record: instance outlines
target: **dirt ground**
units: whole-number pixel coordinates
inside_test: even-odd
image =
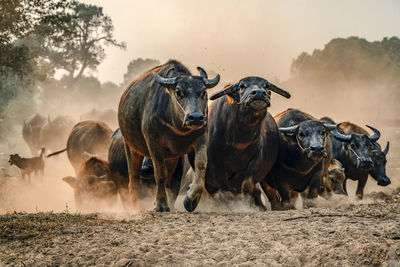
[[[161,213],[145,212],[118,218],[115,214],[77,215],[66,213],[36,213],[32,214],[18,213],[0,216],[0,261],[3,265],[24,266],[66,265],[141,266],[151,265],[162,266],[266,266],[400,266],[400,191],[394,194],[375,194],[375,203],[303,210],[264,212],[196,212],[192,214],[184,212]]]

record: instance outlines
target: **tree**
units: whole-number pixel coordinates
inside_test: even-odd
[[[113,36],[113,32],[114,28],[110,17],[103,13],[102,7],[80,3],[77,1],[73,1],[70,8],[66,11],[48,16],[36,29],[35,33],[31,38],[37,40],[43,50],[42,54],[48,58],[55,68],[63,70],[67,72],[70,83],[72,85],[81,78],[86,69],[95,70],[105,57],[104,49],[104,45],[111,45],[125,49],[125,43],[116,41]],[[56,19],[61,18],[63,24],[58,27],[54,27],[54,23],[47,23]]]
[[[128,71],[124,74],[122,86],[125,87],[127,86],[133,81],[140,75],[145,72],[154,67],[160,65],[160,61],[155,59],[148,59],[136,58],[138,59],[131,60],[128,65],[127,70]]]

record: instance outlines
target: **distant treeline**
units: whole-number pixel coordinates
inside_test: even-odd
[[[305,52],[301,53],[297,58],[293,60],[290,71],[293,79],[300,78],[324,82],[347,81],[351,82],[355,81],[376,82],[384,82],[393,89],[398,88],[400,84],[400,39],[397,37],[385,38],[381,41],[370,42],[362,38],[356,37],[350,37],[348,38],[337,38],[330,41],[322,50],[316,49],[311,55]]]

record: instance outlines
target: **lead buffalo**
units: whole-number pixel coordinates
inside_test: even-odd
[[[85,122],[80,122],[74,126],[68,138],[66,148],[48,155],[50,157],[61,153],[67,151],[68,158],[71,164],[74,168],[77,175],[82,164],[86,159],[85,152],[90,154],[97,155],[100,159],[107,160],[108,149],[110,142],[110,138],[112,134],[112,131],[105,123],[97,121],[83,121]]]
[[[254,185],[264,179],[272,167],[277,157],[279,145],[279,134],[277,126],[273,118],[267,110],[270,105],[271,91],[275,92],[287,98],[291,97],[289,93],[260,77],[246,77],[234,84],[229,86],[222,91],[214,95],[209,99],[213,100],[225,95],[225,97],[219,99],[211,104],[209,116],[208,149],[208,162],[206,174],[206,189],[211,195],[219,191],[229,191],[235,194],[241,193],[248,205],[254,197],[257,205],[262,206],[260,198],[260,192]]]
[[[179,158],[191,151],[195,151],[195,157],[196,175],[188,190],[184,203],[185,208],[189,211],[193,211],[199,202],[204,186],[204,177],[207,164],[207,147],[206,142],[207,126],[207,89],[216,86],[220,80],[219,75],[213,79],[208,79],[206,72],[198,66],[201,76],[193,76],[186,67],[177,61],[171,60],[165,64],[152,69],[141,76],[131,84],[121,97],[118,113],[118,119],[121,132],[124,138],[129,174],[129,190],[134,204],[138,196],[140,170],[144,155],[152,158],[154,166],[154,174],[156,182],[156,190],[155,211],[169,211],[168,199],[165,188],[178,163]]]
[[[277,161],[269,174],[265,182],[270,186],[278,190],[282,202],[279,204],[276,193],[266,186],[266,193],[270,200],[273,209],[285,208],[291,208],[290,197],[290,191],[302,192],[309,186],[308,198],[314,199],[318,196],[318,192],[323,182],[323,178],[327,173],[332,154],[332,150],[329,132],[335,129],[337,125],[323,123],[310,115],[295,109],[289,109],[275,116],[280,132],[279,153]]]
[[[347,193],[346,186],[347,179],[358,181],[356,192],[356,196],[361,200],[363,197],[363,193],[369,174],[378,182],[378,185],[385,186],[391,183],[389,178],[386,175],[386,155],[389,149],[389,142],[382,152],[381,147],[376,141],[380,138],[380,132],[375,127],[368,126],[374,133],[371,137],[366,130],[350,122],[344,122],[340,124],[338,135],[332,140],[333,148],[333,157],[340,161],[345,169],[346,180],[343,183],[343,187]],[[322,120],[329,121],[333,121],[326,117]]]
[[[29,147],[29,148],[31,152],[32,156],[37,156],[42,146],[40,140],[40,133],[42,128],[46,123],[46,118],[42,116],[39,114],[35,114],[24,120],[23,130],[22,128],[22,130],[23,138]]]
[[[124,141],[119,128],[112,135],[108,154],[108,158],[111,174],[111,178],[116,185],[124,207],[128,207],[129,205],[128,191],[129,179],[127,162],[124,145]],[[155,185],[155,183],[152,160],[146,157],[144,158],[140,173],[140,187],[139,194],[141,198],[149,196],[149,192],[152,192]],[[168,182],[166,186],[171,194],[170,204],[174,204],[178,194],[183,170],[183,163],[180,158],[175,171],[171,178]]]

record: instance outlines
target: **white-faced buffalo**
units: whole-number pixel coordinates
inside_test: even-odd
[[[111,142],[108,154],[108,158],[112,179],[117,186],[123,205],[127,208],[131,203],[129,202],[128,193],[129,179],[127,161],[125,152],[124,141],[119,128],[113,134],[111,138]],[[139,197],[142,198],[150,196],[155,186],[154,171],[152,161],[150,158],[145,157],[142,164],[140,175]],[[178,194],[183,170],[183,163],[181,158],[178,163],[175,171],[169,180],[166,186],[170,193],[171,198],[169,204],[174,204]]]
[[[75,121],[71,117],[67,116],[58,116],[54,119],[52,121],[48,115],[47,123],[42,126],[40,133],[40,141],[41,145],[45,147],[52,152],[59,150],[63,148],[74,125],[75,125]]]
[[[68,138],[66,148],[48,155],[50,157],[61,153],[67,151],[68,158],[71,164],[74,168],[77,175],[82,164],[86,159],[85,152],[98,156],[100,159],[107,160],[108,149],[110,142],[110,138],[112,134],[112,131],[105,123],[97,121],[83,121],[85,122],[80,122],[74,126]]]
[[[316,198],[323,181],[323,177],[327,174],[328,167],[331,160],[332,153],[329,132],[336,129],[336,125],[322,123],[310,115],[295,109],[288,109],[274,117],[281,133],[280,138],[279,154],[275,164],[271,171],[268,175],[266,181],[269,185],[278,190],[281,200],[280,205],[276,198],[276,194],[268,194],[269,190],[265,190],[269,198],[273,209],[285,209],[293,207],[290,202],[290,191],[302,192],[309,186],[308,198],[312,199]]]
[[[29,147],[31,152],[32,156],[37,156],[39,153],[42,146],[41,142],[40,141],[40,133],[42,128],[46,123],[46,118],[42,116],[39,114],[35,114],[24,120],[23,130],[22,128],[22,130],[23,138]]]
[[[229,191],[235,194],[241,193],[245,202],[249,205],[254,197],[256,205],[263,206],[260,197],[260,191],[254,185],[264,179],[272,167],[277,157],[279,145],[279,135],[278,128],[273,118],[267,110],[270,105],[271,97],[271,92],[275,92],[287,98],[291,97],[289,93],[262,78],[256,77],[246,77],[234,84],[227,87],[222,91],[213,95],[210,99],[213,100],[222,97],[211,104],[209,113],[208,152],[208,161],[206,175],[206,189],[211,195],[219,191]]]
[[[82,163],[76,177],[69,176],[62,179],[73,188],[74,192],[75,201],[78,208],[81,209],[87,206],[91,206],[96,205],[97,208],[103,205],[112,205],[116,203],[117,197],[117,188],[115,184],[111,179],[110,169],[108,163],[95,157],[91,157]]]
[[[140,171],[144,155],[153,159],[156,190],[155,211],[169,211],[168,200],[165,188],[168,181],[176,168],[179,158],[191,151],[195,151],[195,157],[196,175],[188,190],[184,203],[185,208],[189,211],[193,211],[199,202],[204,186],[204,177],[207,164],[207,146],[206,141],[207,125],[207,89],[216,86],[220,79],[219,75],[213,79],[208,79],[206,72],[198,66],[201,76],[194,76],[181,63],[172,60],[161,66],[156,67],[145,73],[132,83],[121,97],[118,113],[118,119],[121,132],[124,138],[129,172],[129,191],[134,204],[138,196]]]
[[[358,181],[356,192],[356,196],[361,200],[363,197],[363,193],[369,174],[378,182],[378,185],[385,186],[391,183],[390,179],[386,175],[386,155],[389,149],[389,142],[382,152],[381,147],[376,141],[380,138],[380,132],[375,128],[367,125],[374,133],[371,137],[366,130],[350,122],[344,122],[339,125],[338,131],[332,140],[333,150],[333,157],[340,161],[345,169],[346,178],[343,184],[343,187],[347,193],[346,186],[347,179]],[[326,121],[332,121],[330,118],[321,118]]]
[[[101,121],[107,124],[108,125],[113,129],[117,128],[118,126],[117,113],[115,110],[111,109],[100,110],[93,108],[92,110],[80,116],[80,121],[90,120]]]

